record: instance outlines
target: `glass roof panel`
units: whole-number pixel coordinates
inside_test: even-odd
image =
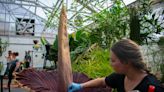
[[[110,0],[27,0],[16,0],[17,2],[21,2],[23,4],[29,4],[29,6],[22,6],[24,7],[35,13],[37,15],[41,17],[49,22],[54,23],[53,25],[57,25],[54,27],[57,27],[58,23],[59,15],[62,4],[63,2],[66,5],[67,9],[67,14],[69,25],[75,28],[75,24],[74,21],[77,17],[81,17],[83,21],[84,20],[88,20],[86,19],[94,13],[95,13],[99,12],[104,9],[109,8],[112,6],[112,1]],[[137,0],[123,0],[126,5],[131,3]],[[91,22],[90,21],[86,21],[85,25],[86,24]]]

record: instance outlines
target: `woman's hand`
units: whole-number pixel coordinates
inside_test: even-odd
[[[15,72],[14,72],[12,74],[15,78],[17,73]]]
[[[68,92],[72,92],[77,91],[81,89],[82,89],[82,88],[81,84],[75,83],[71,83],[73,84],[69,85],[68,90]]]

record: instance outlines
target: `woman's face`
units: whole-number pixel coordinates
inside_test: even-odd
[[[124,74],[126,70],[126,65],[121,62],[120,61],[118,57],[111,51],[111,65],[115,71],[116,72],[122,74]]]
[[[13,60],[14,59],[16,58],[15,53],[12,53]]]

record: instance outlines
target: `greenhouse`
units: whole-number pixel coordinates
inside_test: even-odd
[[[164,92],[164,0],[0,0],[0,66],[1,92]]]

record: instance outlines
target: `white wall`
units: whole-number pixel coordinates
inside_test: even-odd
[[[34,67],[42,67],[42,66],[44,59],[43,57],[42,59],[42,54],[45,53],[44,47],[42,50],[36,51],[33,48],[33,44],[34,46],[33,40],[38,40],[39,42],[39,44],[41,44],[40,40],[41,34],[43,30],[45,22],[41,17],[37,16],[33,13],[24,8],[21,7],[17,5],[7,4],[2,4],[0,3],[0,37],[4,43],[4,41],[7,41],[9,45],[8,46],[6,49],[6,51],[4,52],[2,57],[0,57],[0,61],[6,61],[5,58],[6,55],[8,50],[12,50],[14,52],[19,52],[19,57],[20,61],[23,61],[25,53],[25,51],[29,51],[28,50],[32,51],[31,54],[33,58],[34,63]],[[16,23],[16,18],[25,18],[30,19],[30,18],[35,20],[35,34],[34,36],[30,36],[16,35],[16,26],[15,21]],[[55,29],[49,29],[43,34],[50,43],[51,44],[53,44],[55,38],[55,34],[58,32],[53,30]],[[30,6],[29,8],[31,8]]]
[[[5,55],[6,57],[7,55],[8,50],[11,50],[13,52],[18,52],[19,54],[19,60],[22,61],[24,60],[25,52],[25,51],[29,51],[30,49],[31,53],[29,54],[31,54],[33,62],[34,65],[32,66],[37,67],[42,67],[43,65],[44,60],[43,55],[44,53],[45,55],[46,50],[45,52],[45,47],[41,45],[40,38],[32,37],[34,38],[30,37],[32,38],[22,37],[17,37],[13,36],[8,38],[4,36],[2,37],[1,35],[1,38],[3,42],[7,39],[9,39],[8,46],[0,59],[0,61],[4,61],[2,62],[6,63]],[[35,45],[33,44],[33,40],[38,40],[41,47],[37,52],[33,47]],[[49,39],[47,38],[48,41],[52,44],[54,40],[55,39]]]
[[[31,12],[32,11],[29,11],[25,8],[23,8],[18,5],[6,4],[1,4],[0,2],[0,21],[8,22],[10,23],[4,23],[0,22],[0,32],[5,31],[3,30],[8,31],[12,31],[12,34],[15,35],[16,26],[15,21],[16,23],[16,18],[34,19],[35,21],[35,36],[41,36],[41,31],[42,33],[45,24],[45,20]],[[53,35],[46,35],[46,36],[50,37],[54,37],[54,35],[55,33],[56,35],[57,31],[58,30],[50,29],[45,30],[50,34],[54,34]],[[31,8],[33,7],[29,7],[29,9]]]

